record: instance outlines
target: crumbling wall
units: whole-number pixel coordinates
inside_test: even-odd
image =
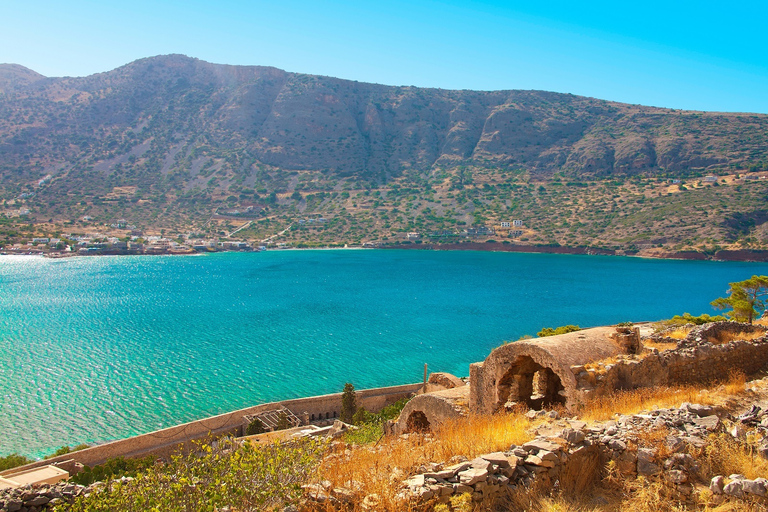
[[[742,340],[724,341],[739,333],[749,334],[766,331],[764,327],[730,322],[715,322],[692,329],[684,340],[679,340],[677,348],[660,352],[654,349],[645,357],[634,359],[627,358],[599,367],[575,366],[571,368],[576,377],[579,400],[584,400],[593,396],[609,394],[615,390],[677,384],[705,383],[726,380],[733,371],[741,371],[747,374],[755,373],[768,365],[768,334],[752,340]]]

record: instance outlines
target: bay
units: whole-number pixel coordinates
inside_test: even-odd
[[[715,313],[708,302],[725,294],[729,282],[768,272],[767,264],[660,260],[612,257],[458,251],[313,250],[252,253],[223,253],[195,256],[137,256],[48,259],[29,257],[0,257],[0,456],[15,452],[38,458],[63,445],[105,442],[260,403],[340,391],[346,381],[365,388],[421,381],[424,362],[431,370],[467,376],[469,363],[483,360],[494,347],[549,326],[576,324],[585,327],[628,321],[656,320],[684,313]]]

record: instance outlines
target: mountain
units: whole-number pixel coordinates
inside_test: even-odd
[[[0,193],[7,211],[26,204],[35,220],[72,221],[84,213],[103,221],[118,215],[148,226],[194,227],[219,206],[272,203],[272,213],[290,214],[293,199],[296,212],[306,213],[308,195],[336,192],[339,197],[311,197],[309,211],[324,203],[354,212],[357,207],[340,199],[344,189],[384,191],[380,206],[386,208],[386,190],[412,188],[423,211],[431,193],[447,199],[448,190],[468,192],[485,186],[562,182],[599,182],[685,178],[768,168],[768,115],[695,112],[630,105],[571,95],[539,91],[464,91],[386,86],[290,72],[269,67],[216,65],[176,54],[142,59],[108,72],[80,78],[47,78],[19,65],[0,64]],[[456,222],[482,222],[494,216],[462,208]],[[502,201],[508,210],[516,200],[511,195]],[[744,212],[755,226],[755,210]],[[461,206],[447,201],[441,211]],[[548,241],[533,232],[533,240]]]

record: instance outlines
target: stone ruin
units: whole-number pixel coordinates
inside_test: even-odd
[[[592,328],[564,334],[509,343],[494,349],[483,362],[471,364],[469,384],[447,374],[432,374],[424,392],[410,400],[396,422],[389,426],[389,431],[396,434],[412,431],[427,430],[444,421],[470,414],[492,414],[502,411],[541,409],[558,405],[574,411],[591,398],[612,393],[616,390],[665,385],[710,382],[727,378],[732,371],[741,371],[748,375],[768,366],[768,331],[765,327],[731,322],[716,322],[697,327],[688,326],[691,330],[684,339],[679,340],[651,334],[649,325]],[[650,342],[673,344],[674,348],[661,351],[643,346],[641,328],[647,331],[646,340]]]

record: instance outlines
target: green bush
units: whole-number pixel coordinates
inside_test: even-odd
[[[16,453],[8,455],[4,457],[0,457],[0,471],[5,471],[5,470],[31,463],[33,460],[27,458]]]
[[[190,453],[173,457],[169,463],[151,465],[129,482],[111,481],[101,490],[79,498],[71,505],[58,505],[54,511],[93,512],[108,510],[118,512],[161,511],[165,512],[214,511],[226,507],[233,510],[269,510],[278,509],[298,499],[302,492],[301,487],[314,472],[326,445],[322,441],[304,440],[286,444],[274,444],[267,446],[254,446],[250,442],[238,447],[232,441],[220,440],[215,446],[202,444]]]
[[[684,325],[688,324],[701,325],[707,323],[719,321],[725,321],[728,319],[721,315],[710,316],[709,314],[703,314],[698,316],[694,316],[686,312],[682,316],[676,315],[670,319],[662,322],[665,325],[673,326],[676,325]]]
[[[250,422],[245,431],[246,436],[254,435],[264,433],[265,429],[263,424],[260,419],[256,418],[251,422]]]
[[[91,447],[87,444],[81,444],[73,447],[67,446],[63,446],[59,448],[53,453],[45,457],[45,459],[49,459],[55,457],[82,450]]]
[[[72,482],[82,485],[89,485],[97,481],[104,481],[116,479],[125,476],[134,477],[141,472],[151,467],[155,464],[155,457],[149,456],[139,459],[126,459],[123,457],[118,457],[110,459],[103,464],[92,467],[85,466],[83,470],[70,478]]]
[[[544,328],[536,334],[539,337],[544,337],[556,335],[564,334],[581,330],[581,328],[577,325],[565,325],[553,329],[548,327]]]
[[[360,444],[366,444],[378,441],[383,436],[383,424],[388,420],[393,420],[397,418],[410,398],[404,398],[383,408],[379,413],[370,413],[363,408],[359,409],[355,415],[356,419],[354,423],[359,428],[349,431],[345,436],[345,441],[349,443]]]

